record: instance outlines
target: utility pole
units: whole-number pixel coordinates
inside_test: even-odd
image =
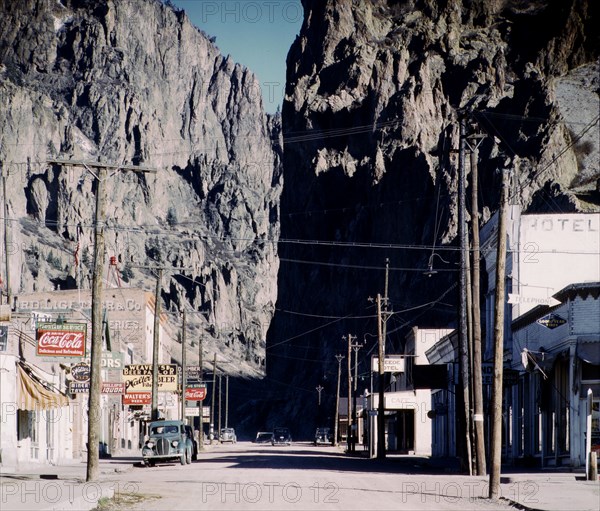
[[[199,434],[198,447],[199,451],[204,451],[204,437],[203,426],[204,422],[202,401],[198,401],[199,415]],[[201,383],[204,383],[203,376],[203,339],[202,334],[200,334],[199,341],[198,361],[199,369],[199,379]]]
[[[211,419],[210,428],[210,433],[212,434],[211,441],[211,445],[215,438],[215,434],[214,430],[215,420],[214,410],[215,406],[215,401],[216,379],[216,365],[217,355],[218,354],[214,353],[213,366],[213,379],[211,405],[211,410],[210,421]]]
[[[347,336],[343,336],[343,340],[347,340],[347,377],[348,383],[347,406],[348,411],[347,416],[347,448],[348,452],[353,452],[352,435],[352,422],[353,414],[351,398],[352,392],[352,377],[351,360],[352,340],[357,337],[350,334]]]
[[[471,442],[470,425],[471,419],[470,415],[469,370],[469,360],[467,330],[467,308],[466,299],[467,295],[466,276],[467,237],[466,226],[466,197],[465,174],[465,121],[463,115],[460,122],[460,148],[459,152],[458,185],[459,204],[458,219],[458,229],[460,245],[460,276],[459,293],[460,297],[459,308],[459,332],[460,366],[463,391],[465,436],[466,458],[465,463],[470,476],[472,474],[472,465]]]
[[[358,374],[358,353],[359,349],[364,345],[362,344],[353,344],[352,347],[354,351],[354,374],[353,397],[353,418],[356,431],[356,435],[355,439],[354,446],[355,447],[358,440],[358,419],[356,399]]]
[[[341,380],[341,362],[344,358],[342,354],[337,354],[336,359],[338,363],[337,385],[336,400],[335,414],[334,431],[334,446],[337,446],[338,442],[338,434],[339,412],[340,386]]]
[[[225,404],[225,428],[229,427],[228,426],[228,412],[229,392],[229,376],[228,374],[225,376],[226,382]]]
[[[325,388],[320,385],[319,384],[316,388],[316,389],[318,393],[318,405],[320,408],[321,402],[321,392]]]
[[[385,459],[386,455],[385,442],[385,408],[384,399],[385,395],[384,382],[384,343],[382,325],[381,295],[378,293],[376,298],[377,308],[378,352],[378,372],[379,396],[377,420],[377,459]]]
[[[222,375],[220,372],[218,377],[219,381],[218,394],[218,431],[219,437],[220,439],[221,429],[221,424],[222,408],[221,404],[222,392]]]
[[[107,170],[114,170],[113,175],[121,171],[149,172],[154,174],[157,170],[133,166],[104,164],[97,162],[86,162],[67,160],[47,160],[49,164],[61,165],[82,166],[95,177],[97,186],[96,193],[93,278],[92,287],[92,335],[90,361],[90,386],[88,402],[88,432],[86,478],[86,483],[98,479],[99,471],[99,449],[101,418],[101,367],[102,339],[102,312],[103,292],[102,279],[105,255],[104,225],[105,221],[105,184],[107,177]],[[97,169],[97,174],[93,172],[91,168]]]
[[[100,166],[97,178],[94,250],[94,262],[92,288],[92,336],[90,366],[90,384],[88,404],[88,433],[86,481],[93,481],[97,479],[99,471],[99,448],[101,415],[101,364],[102,342],[102,316],[103,294],[102,278],[105,254],[104,224],[105,212],[105,189],[106,169]]]
[[[182,340],[182,377],[181,400],[181,420],[184,421],[186,420],[185,410],[186,402],[185,396],[186,392],[187,377],[186,372],[186,313],[184,309],[183,312]]]
[[[8,217],[8,204],[6,188],[6,176],[4,171],[2,162],[0,162],[0,173],[2,176],[3,200],[3,208],[2,208],[4,219],[4,243],[6,280],[7,304],[12,308],[12,295],[10,279],[10,262],[9,258],[10,240],[10,235]]]
[[[151,412],[151,420],[155,421],[159,418],[158,403],[158,373],[159,351],[159,337],[160,323],[161,285],[163,270],[162,268],[158,268],[157,281],[156,280],[155,299],[154,322],[153,338],[152,377]]]
[[[505,280],[506,248],[506,214],[508,198],[508,169],[503,169],[502,174],[501,197],[498,215],[498,233],[496,267],[495,311],[494,334],[494,375],[492,389],[492,401],[491,405],[492,411],[491,446],[490,450],[491,460],[489,491],[489,499],[498,499],[500,492],[501,454],[502,440],[502,389],[503,367],[504,339]]]
[[[473,378],[474,422],[475,444],[477,475],[482,476],[486,474],[485,436],[484,427],[483,401],[482,384],[482,357],[480,311],[480,249],[479,226],[478,193],[478,147],[484,135],[475,134],[466,139],[470,149],[472,224],[473,255],[472,274],[472,290],[473,304],[472,308],[473,322],[473,370],[472,374]]]

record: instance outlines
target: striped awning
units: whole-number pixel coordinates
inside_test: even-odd
[[[68,397],[56,391],[46,388],[37,378],[26,371],[20,363],[17,364],[18,378],[18,408],[24,410],[45,410],[54,408],[58,408],[69,405],[69,401]]]

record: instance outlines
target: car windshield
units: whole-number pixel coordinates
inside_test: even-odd
[[[151,428],[151,434],[155,435],[168,434],[176,434],[180,431],[179,430],[178,426],[174,425],[158,425],[160,426],[155,426]]]

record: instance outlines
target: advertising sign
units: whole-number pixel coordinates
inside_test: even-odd
[[[567,323],[567,320],[556,314],[552,313],[537,320],[537,323],[549,329],[554,329]]]
[[[207,390],[205,386],[200,388],[186,388],[185,395],[185,399],[191,401],[202,401],[206,398]]]
[[[71,369],[71,376],[75,382],[88,382],[90,379],[90,368],[89,364],[83,362],[74,365]]]
[[[43,356],[66,357],[83,357],[85,354],[85,347],[87,324],[69,323],[55,323],[45,322],[37,324],[37,356]]]
[[[123,370],[123,378],[126,393],[134,393],[152,390],[152,364],[139,364],[137,365],[126,365]],[[162,392],[173,392],[177,391],[177,385],[178,373],[176,364],[158,364],[158,390]]]
[[[124,384],[117,382],[101,382],[101,394],[111,394],[115,395],[124,393]],[[88,381],[84,382],[72,381],[69,384],[69,393],[73,394],[82,393],[89,393],[90,387],[90,382]]]
[[[405,371],[405,361],[403,356],[390,356],[388,357],[384,357],[384,372],[400,373]],[[372,371],[377,372],[379,371],[379,361],[378,357],[372,357]]]
[[[151,392],[132,392],[130,393],[124,393],[122,396],[122,405],[151,405],[152,398],[151,397]]]
[[[186,366],[186,382],[188,386],[195,385],[201,383],[201,371],[199,366]]]
[[[122,371],[124,366],[123,361],[123,353],[114,351],[102,351],[101,356],[101,370],[106,371],[107,381],[122,382]],[[85,357],[82,361],[90,365],[90,357]]]

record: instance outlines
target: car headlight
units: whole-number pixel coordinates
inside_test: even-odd
[[[154,446],[154,443],[150,441],[146,443],[146,447],[151,448],[155,447]]]
[[[176,448],[179,444],[180,443],[176,440],[173,440],[172,442],[172,446]]]

